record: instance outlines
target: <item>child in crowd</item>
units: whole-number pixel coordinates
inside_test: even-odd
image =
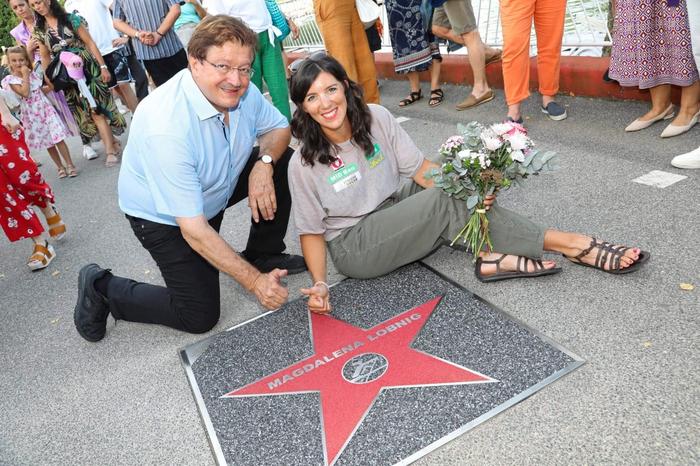
[[[29,155],[29,151],[24,139],[24,133],[17,119],[10,113],[4,100],[0,97],[0,225],[11,242],[29,238],[34,242],[34,249],[26,265],[33,271],[46,268],[56,255],[54,248],[47,241],[43,234],[44,229],[37,215],[31,207],[32,205],[38,207],[46,218],[51,238],[58,240],[65,235],[66,227],[53,205],[54,197],[50,186],[46,183]]]
[[[69,150],[64,140],[71,134],[48,99],[44,94],[41,77],[32,71],[30,59],[25,48],[20,46],[16,46],[8,49],[6,53],[10,68],[10,74],[2,80],[2,87],[7,90],[11,90],[20,97],[21,121],[25,131],[27,144],[32,151],[47,149],[58,169],[58,178],[75,177],[78,173],[71,159]],[[66,165],[61,162],[61,155]]]

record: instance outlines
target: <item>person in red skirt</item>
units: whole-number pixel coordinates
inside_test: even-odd
[[[39,270],[47,267],[56,255],[54,248],[47,241],[44,235],[44,229],[41,222],[31,206],[37,206],[45,217],[49,228],[48,232],[52,239],[61,239],[65,234],[66,228],[54,206],[54,196],[50,187],[44,180],[35,163],[31,158],[18,120],[11,115],[4,100],[0,98],[0,225],[11,242],[29,238],[34,242],[33,252],[26,265],[32,270]]]

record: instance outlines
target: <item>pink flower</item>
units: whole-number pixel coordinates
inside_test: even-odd
[[[508,134],[504,136],[506,140],[510,143],[511,147],[514,151],[521,151],[531,146],[531,140],[524,134],[516,131],[512,134]]]

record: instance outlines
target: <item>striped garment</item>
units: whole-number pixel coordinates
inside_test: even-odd
[[[178,0],[115,0],[113,18],[125,21],[130,25],[138,30],[154,32],[158,29],[172,5],[178,4]],[[172,27],[165,34],[156,46],[146,46],[138,40],[132,41],[137,58],[141,60],[155,60],[173,56],[184,47]]]

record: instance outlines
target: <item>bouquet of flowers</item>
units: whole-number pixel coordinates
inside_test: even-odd
[[[460,239],[473,251],[475,260],[478,252],[486,245],[488,252],[492,250],[484,201],[486,196],[490,195],[501,189],[507,189],[527,176],[555,169],[555,153],[536,150],[524,127],[518,123],[508,122],[484,126],[475,121],[464,126],[458,125],[459,135],[450,137],[440,148],[440,168],[433,169],[427,176],[433,179],[436,187],[440,188],[450,196],[466,202],[470,215],[468,222],[453,240],[451,246]]]

